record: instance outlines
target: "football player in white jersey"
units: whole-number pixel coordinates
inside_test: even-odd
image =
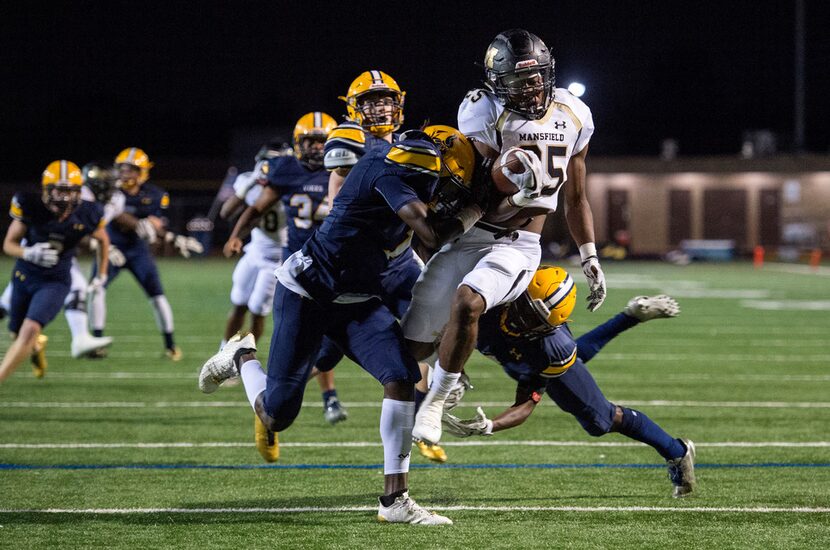
[[[284,210],[280,202],[275,202],[262,215],[257,226],[251,230],[250,241],[243,249],[244,253],[238,262],[232,276],[233,283],[230,295],[233,308],[228,318],[221,347],[235,334],[241,331],[247,310],[251,313],[250,330],[257,341],[263,332],[265,319],[271,312],[276,280],[273,273],[282,261],[282,248],[287,245],[287,228]],[[223,203],[220,213],[221,219],[229,219],[238,215],[245,208],[256,203],[267,181],[258,179],[258,175],[263,173],[259,164],[278,156],[290,155],[291,151],[268,150],[263,148],[267,152],[256,156],[257,167],[252,171],[239,174],[233,184],[234,194]]]
[[[479,317],[486,311],[517,298],[525,290],[541,261],[540,234],[547,215],[557,209],[560,189],[564,188],[567,224],[581,254],[590,288],[588,310],[595,311],[605,299],[605,281],[596,253],[592,214],[587,198],[585,160],[594,125],[589,107],[564,89],[554,89],[554,59],[542,39],[520,28],[499,33],[485,52],[486,89],[469,91],[459,109],[459,127],[484,157],[494,159],[508,151],[515,153],[526,169],[519,175],[503,167],[502,172],[519,190],[492,205],[474,228],[433,255],[413,290],[413,303],[403,319],[403,330],[418,360],[433,354],[436,338],[441,337],[430,391],[417,414],[412,436],[433,444],[440,440],[442,411],[448,394],[459,381],[461,371],[476,344]]]

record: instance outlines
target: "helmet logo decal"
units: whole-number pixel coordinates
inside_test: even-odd
[[[490,47],[485,56],[485,66],[492,69],[495,56],[498,54],[498,49],[494,47]]]

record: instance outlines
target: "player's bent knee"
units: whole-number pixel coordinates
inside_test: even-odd
[[[477,320],[480,315],[485,311],[486,305],[482,296],[466,285],[462,285],[457,291],[453,305],[453,311],[457,318],[464,322],[471,322]]]
[[[600,437],[609,433],[611,429],[611,425],[607,422],[602,421],[602,419],[595,417],[589,417],[587,418],[579,418],[579,423],[588,434],[594,437]]]

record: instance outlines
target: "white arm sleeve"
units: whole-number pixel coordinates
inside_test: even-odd
[[[490,92],[478,89],[468,92],[461,104],[458,111],[458,129],[470,139],[484,144],[496,151],[501,151],[501,141],[497,134],[496,125],[503,108],[497,101]]]
[[[233,184],[234,193],[239,199],[244,200],[248,192],[256,182],[253,171],[245,172],[238,175]]]

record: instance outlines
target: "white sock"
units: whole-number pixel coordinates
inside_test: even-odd
[[[74,309],[65,309],[65,315],[73,340],[84,335],[88,334],[88,317],[85,311]]]
[[[384,449],[384,475],[408,472],[412,445],[412,431],[414,423],[415,403],[410,401],[400,401],[384,398],[382,402],[382,407],[380,419],[380,432]]]
[[[2,294],[0,298],[0,307],[9,311],[11,308],[12,283],[10,282],[6,287]]]
[[[102,288],[91,294],[90,303],[90,313],[92,318],[91,325],[94,330],[104,330],[106,321],[106,289]]]
[[[255,405],[257,397],[266,389],[267,377],[261,366],[260,362],[256,359],[247,361],[241,365],[240,372],[247,397],[255,412]]]
[[[421,409],[422,411],[425,404],[437,401],[443,403],[449,393],[460,377],[460,373],[452,373],[444,370],[440,365],[440,361],[436,359],[435,365],[432,374],[432,380],[430,384],[430,390],[423,403]]]
[[[161,294],[150,299],[153,307],[157,326],[160,331],[165,334],[171,334],[174,330],[173,315],[171,307],[165,295]]]

